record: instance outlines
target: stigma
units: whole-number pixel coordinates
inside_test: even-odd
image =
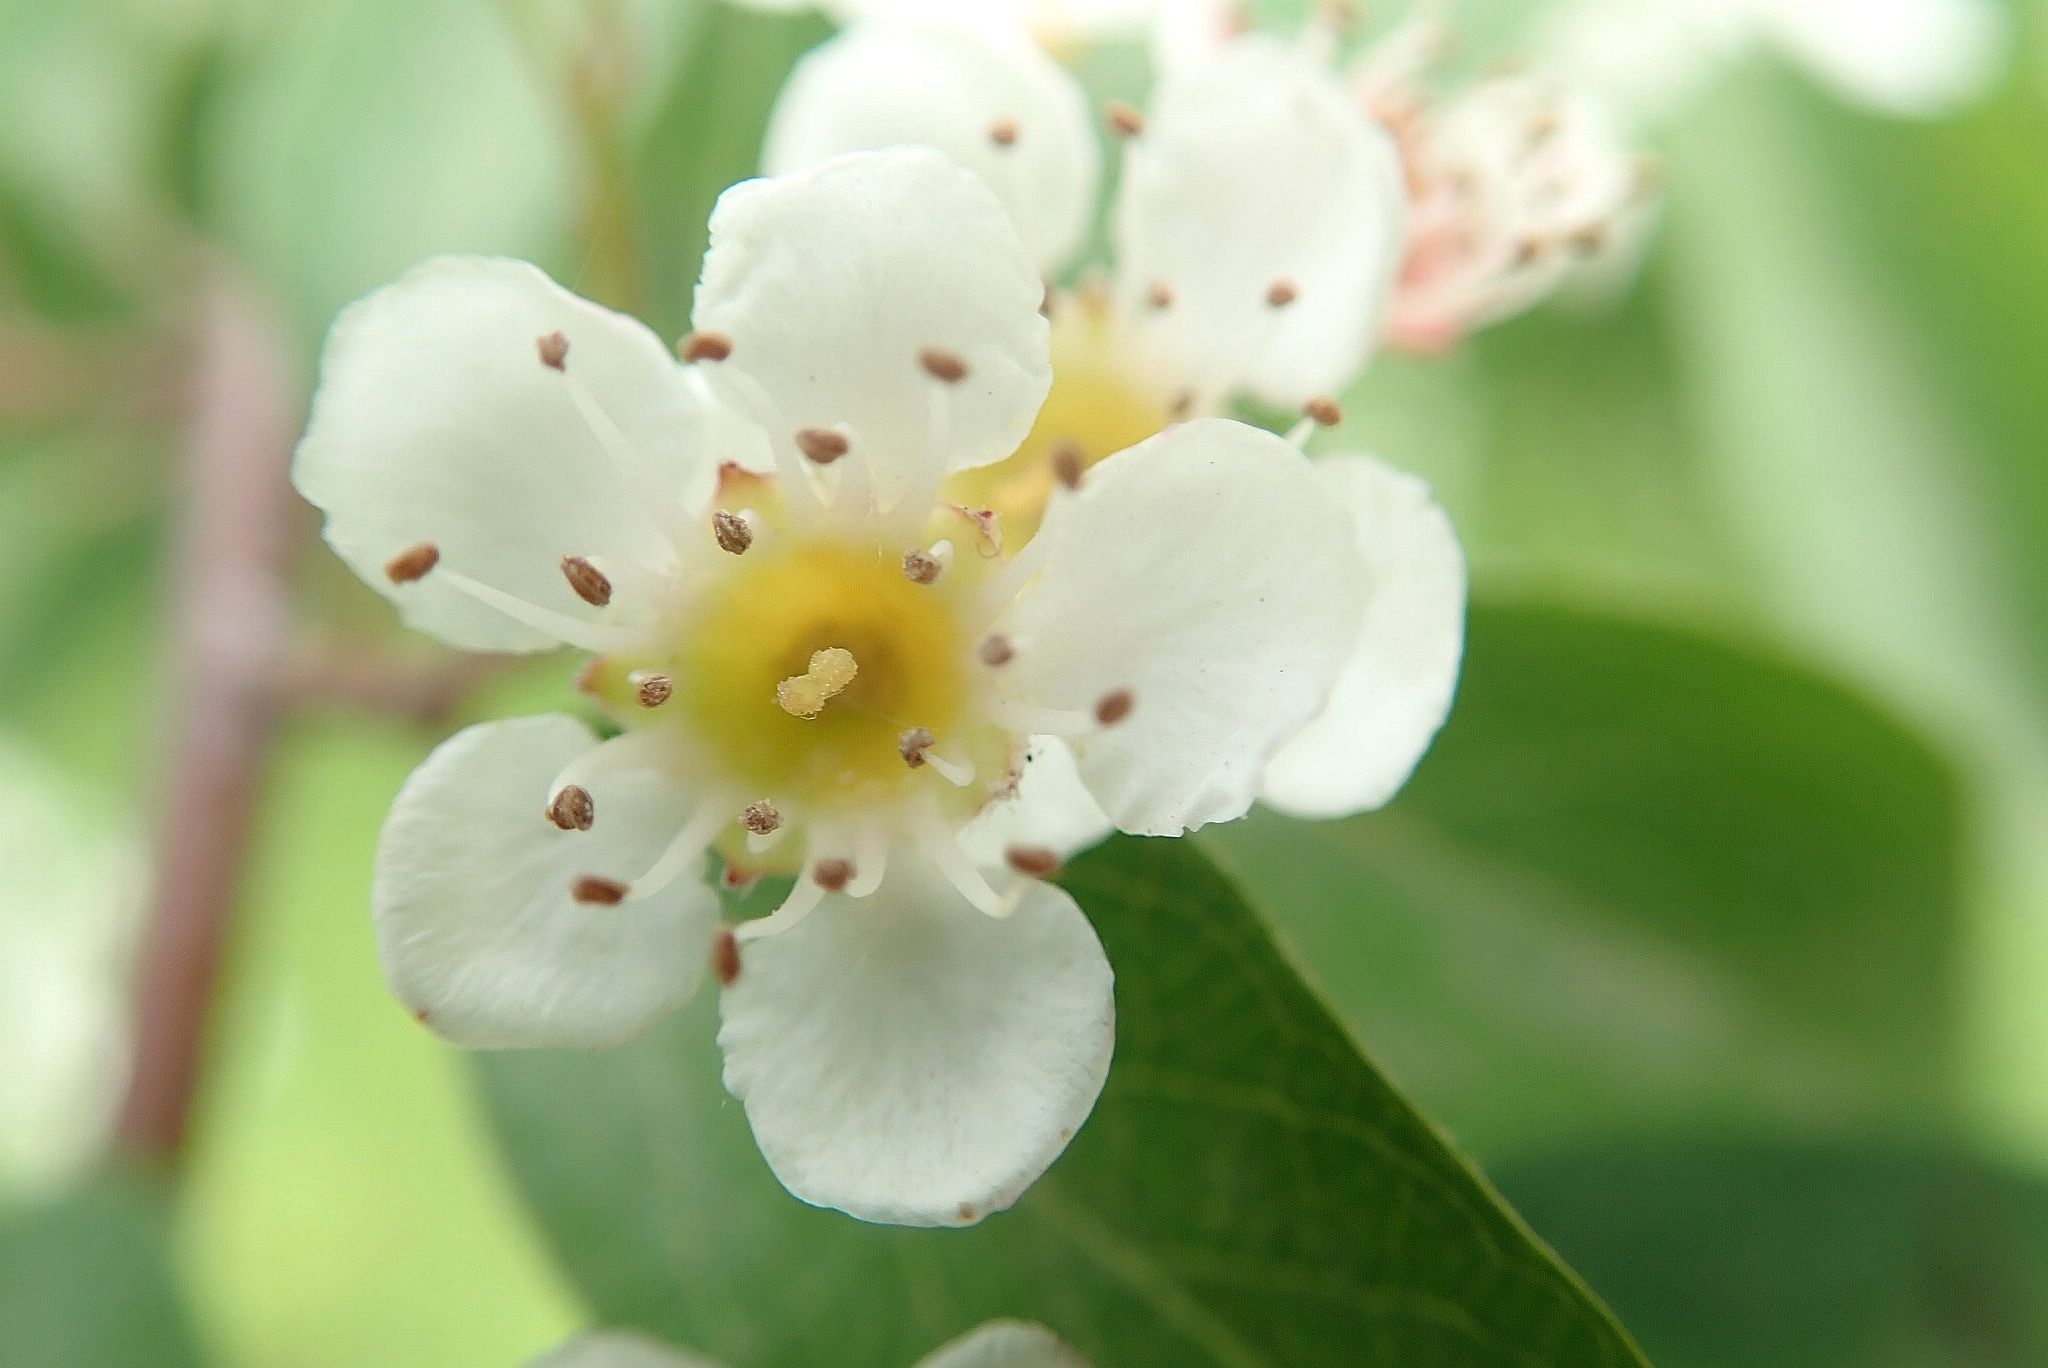
[[[783,711],[797,717],[814,718],[820,714],[828,701],[842,692],[852,683],[858,672],[857,662],[850,652],[839,646],[817,650],[811,655],[806,673],[783,680],[776,686],[776,701]]]

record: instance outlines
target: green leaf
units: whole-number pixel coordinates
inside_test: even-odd
[[[1924,1149],[1870,1144],[1720,1142],[1612,1147],[1513,1166],[1500,1178],[1531,1218],[1622,1311],[1664,1368],[2016,1368],[2048,1362],[2048,1185],[1966,1157]]]
[[[740,1108],[721,1091],[710,994],[657,1036],[613,1053],[479,1055],[481,1076],[509,1158],[564,1262],[605,1320],[639,1325],[743,1368],[899,1368],[979,1320],[1010,1314],[1045,1321],[1102,1368],[1356,1365],[1364,1360],[1447,1368],[1642,1365],[1626,1336],[1367,1060],[1299,979],[1241,895],[1187,842],[1117,839],[1073,863],[1062,880],[1092,918],[1118,975],[1118,1050],[1103,1097],[1065,1156],[1012,1208],[969,1230],[892,1230],[806,1207],[779,1189],[757,1153]]]
[[[646,135],[638,157],[650,260],[650,325],[669,337],[687,330],[693,292],[707,240],[707,219],[718,194],[735,182],[756,175],[767,118],[788,70],[799,56],[832,34],[832,27],[814,13],[772,14],[725,3],[710,3],[697,19],[694,38]]]
[[[1241,874],[1361,1038],[1453,1133],[1485,1155],[1643,1125],[1726,1120],[1852,1122],[1943,1115],[1953,1090],[1961,864],[1959,802],[1949,771],[1914,735],[1842,687],[1756,647],[1684,628],[1566,608],[1479,602],[1472,610],[1461,696],[1450,723],[1402,796],[1384,813],[1313,826],[1264,815],[1203,834]]]
[[[192,1368],[200,1362],[170,1266],[164,1205],[158,1195],[126,1181],[102,1180],[48,1203],[0,1213],[0,1368]]]

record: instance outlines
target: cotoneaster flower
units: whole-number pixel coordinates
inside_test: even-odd
[[[1332,72],[1323,43],[1232,36],[1166,70],[1148,112],[1111,108],[1125,148],[1112,220],[1116,260],[1111,280],[1047,294],[1052,326],[1053,387],[1032,428],[1011,458],[953,476],[945,491],[956,503],[996,511],[1013,542],[1029,533],[1059,486],[1107,455],[1242,394],[1334,422],[1339,410],[1328,398],[1362,371],[1381,336],[1402,253],[1406,194],[1395,144]],[[777,102],[763,153],[768,171],[789,171],[856,148],[908,143],[934,147],[981,175],[997,194],[1048,274],[1072,256],[1092,210],[1100,163],[1079,85],[1024,34],[995,25],[894,20],[856,23],[802,59]],[[1424,483],[1360,452],[1335,452],[1314,464],[1326,503],[1346,516],[1367,569],[1360,631],[1342,682],[1322,716],[1274,759],[1260,789],[1265,802],[1300,816],[1333,817],[1384,805],[1405,781],[1449,710],[1462,648],[1466,574],[1456,536]],[[1077,802],[1058,834],[1077,845],[1091,826]]]
[[[708,960],[720,978],[725,1076],[777,1176],[801,1199],[877,1221],[967,1224],[1011,1203],[1061,1150],[1092,1108],[1112,1053],[1112,974],[1086,917],[1047,876],[1059,849],[1028,835],[1103,817],[1126,832],[1168,836],[1247,811],[1278,752],[1325,708],[1358,641],[1365,570],[1353,527],[1293,445],[1221,418],[1184,423],[1106,459],[1049,501],[1042,529],[1019,549],[997,517],[943,496],[950,474],[1007,457],[1030,430],[1052,380],[1040,280],[1002,206],[979,178],[931,150],[904,148],[733,187],[719,200],[682,365],[640,324],[580,300],[521,262],[443,257],[353,306],[335,323],[294,475],[338,553],[419,628],[469,649],[591,651],[583,683],[622,730],[606,741],[568,715],[490,722],[456,734],[423,763],[398,796],[380,842],[373,912],[392,989],[430,1028],[465,1046],[608,1046],[641,1032],[689,998]],[[733,877],[794,876],[778,912],[724,932],[704,868],[715,849]]]
[[[915,1368],[1088,1368],[1087,1362],[1041,1325],[1017,1321],[992,1321],[977,1328],[921,1358]],[[636,1332],[611,1330],[586,1333],[530,1364],[528,1368],[720,1368],[710,1360],[668,1346]]]

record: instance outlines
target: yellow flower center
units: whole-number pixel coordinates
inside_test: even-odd
[[[1054,381],[1032,429],[1015,453],[996,464],[957,474],[947,484],[947,497],[962,506],[991,509],[1000,515],[1006,550],[1022,546],[1036,532],[1056,480],[1056,463],[1063,448],[1078,457],[1081,469],[1159,432],[1172,422],[1171,398],[1137,368],[1103,301],[1083,295],[1060,298],[1054,311],[1051,341]]]
[[[907,763],[898,743],[904,732],[921,727],[941,738],[957,735],[966,715],[970,680],[957,591],[942,577],[936,584],[915,584],[905,576],[899,556],[874,545],[830,539],[761,545],[739,558],[689,614],[671,668],[678,706],[692,732],[720,771],[748,790],[829,810],[881,801],[929,773]]]

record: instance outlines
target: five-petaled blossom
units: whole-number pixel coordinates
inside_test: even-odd
[[[1112,973],[1087,918],[1046,875],[1105,818],[1126,832],[1165,835],[1236,817],[1277,788],[1309,807],[1397,783],[1441,719],[1458,653],[1438,640],[1462,608],[1462,566],[1442,564],[1426,493],[1382,490],[1378,471],[1319,472],[1283,438],[1223,418],[1187,421],[1117,454],[1055,491],[1036,536],[1006,542],[1002,521],[949,495],[949,476],[1008,456],[1028,432],[1052,381],[1041,282],[1002,206],[979,178],[929,149],[897,148],[733,187],[718,203],[682,365],[640,324],[575,298],[522,262],[438,258],[346,310],[333,329],[294,476],[338,553],[418,627],[462,648],[520,651],[567,644],[596,654],[581,678],[622,729],[605,742],[566,715],[483,723],[444,742],[404,785],[382,834],[373,894],[380,949],[393,991],[432,1029],[467,1046],[609,1046],[645,1030],[690,997],[708,959],[720,980],[725,1077],[778,1177],[801,1199],[897,1224],[967,1224],[1014,1201],[1082,1125],[1104,1081],[1113,1041]],[[713,848],[735,876],[794,875],[780,910],[725,932],[703,870]],[[1361,491],[1382,522],[1356,520]]]
[[[988,1322],[937,1349],[919,1361],[915,1368],[1089,1368],[1084,1360],[1043,1326],[1028,1322],[1004,1320]],[[720,1368],[710,1360],[672,1348],[636,1332],[609,1330],[583,1334],[531,1364],[528,1368]]]

